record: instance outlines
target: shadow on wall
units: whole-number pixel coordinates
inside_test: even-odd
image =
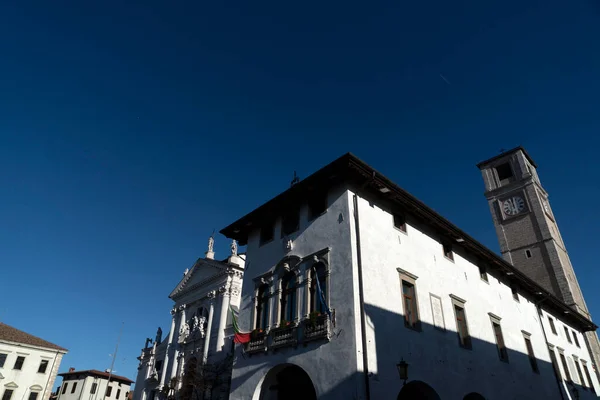
[[[574,383],[567,384],[557,379],[551,362],[540,360],[549,358],[547,350],[542,354],[535,354],[535,359],[531,360],[528,354],[506,347],[505,361],[501,360],[497,344],[471,336],[469,349],[461,347],[454,316],[444,315],[445,330],[422,322],[417,330],[406,327],[403,315],[366,304],[365,309],[368,326],[374,330],[375,354],[368,353],[370,359],[369,384],[372,399],[463,399],[467,400],[488,399],[577,399],[596,398],[591,389]],[[516,334],[521,340],[521,348],[526,351],[525,339],[519,328],[508,324],[502,327],[504,340],[510,335],[514,342]],[[408,378],[404,387],[397,366],[401,359],[408,363]],[[545,340],[541,333],[529,340],[538,342],[534,349],[546,348]],[[577,370],[571,370],[570,376],[580,381]],[[492,332],[492,324],[490,320],[489,328]],[[518,333],[508,331],[517,329]]]
[[[440,399],[489,400],[552,399],[569,400],[597,398],[591,389],[575,383],[569,384],[557,379],[552,364],[537,357],[549,358],[548,353],[536,354],[534,365],[527,354],[507,348],[507,361],[501,361],[497,344],[471,337],[471,350],[460,347],[453,317],[446,316],[446,330],[441,330],[429,324],[422,323],[418,331],[405,327],[403,315],[366,304],[367,324],[375,331],[374,342],[371,346],[368,383],[372,400],[396,399],[401,400],[413,399],[434,400]],[[297,393],[311,393],[317,373],[327,375],[326,365],[321,362],[322,369],[305,371],[291,364],[274,366],[261,382],[260,400],[292,400]],[[331,376],[339,382],[325,393],[316,386],[316,399],[348,399],[348,387],[359,388],[365,384],[365,374],[361,372],[342,378]],[[285,367],[291,367],[296,377],[306,373],[306,378],[303,382],[286,379],[286,372],[281,373]],[[401,381],[397,365],[402,359],[408,363],[407,378],[406,382]],[[269,362],[270,353],[256,357],[257,367]],[[338,319],[336,331],[351,329]],[[353,399],[365,399],[364,393],[358,388]],[[579,381],[577,369],[569,373]],[[533,337],[530,339],[544,342],[544,337]],[[236,378],[244,381],[248,375]],[[507,325],[504,329],[517,329]],[[311,395],[303,400],[312,400]],[[340,361],[331,359],[332,364]],[[334,334],[331,340],[338,340]],[[304,349],[301,344],[297,350]],[[506,338],[509,332],[503,332]]]

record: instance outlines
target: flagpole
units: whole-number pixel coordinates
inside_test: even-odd
[[[105,391],[104,392],[103,400],[106,400],[106,394],[108,390],[109,384],[110,386],[110,381],[112,374],[117,353],[119,345],[123,330],[124,322],[122,322],[122,324],[119,335],[116,345],[115,351],[113,355],[113,359],[112,360],[108,378],[107,387]]]

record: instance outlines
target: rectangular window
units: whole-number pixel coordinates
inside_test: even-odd
[[[561,379],[561,375],[560,370],[558,366],[558,362],[556,358],[555,351],[553,350],[553,346],[551,347],[549,347],[549,351],[553,368],[557,378],[560,379]]]
[[[454,260],[453,252],[451,244],[445,243],[447,244],[443,244],[443,252],[445,257],[451,260]]]
[[[402,290],[404,313],[404,318],[405,326],[414,329],[419,329],[419,320],[417,308],[417,302],[414,284],[406,281],[402,279]]]
[[[471,338],[469,334],[467,321],[464,306],[464,302],[458,298],[451,295],[453,302],[454,309],[457,327],[457,332],[459,344],[462,348],[468,349],[472,349]]]
[[[526,250],[525,252],[526,258],[531,258],[532,256],[532,254],[530,250]]]
[[[549,323],[551,330],[554,335],[558,335],[557,332],[554,322],[553,317],[552,319],[549,315],[548,317]]]
[[[29,396],[29,400],[37,400],[38,394],[38,392],[30,392]]]
[[[576,347],[580,348],[579,340],[578,339],[577,334],[574,330],[572,334]]]
[[[75,391],[77,386],[77,382],[74,382],[71,390],[71,394],[73,394]]]
[[[314,220],[319,216],[327,211],[327,193],[317,195],[308,202],[309,220]]]
[[[110,386],[108,386],[106,390],[106,397],[110,397],[112,392],[112,387]]]
[[[498,353],[500,360],[504,362],[508,362],[508,353],[505,344],[499,318],[494,316],[490,316],[493,330],[497,346]]]
[[[21,370],[24,363],[25,357],[23,356],[18,356],[15,362],[13,369],[17,370]]]
[[[6,361],[7,357],[7,354],[1,353],[0,354],[0,368],[4,367],[4,365]]]
[[[596,391],[593,384],[588,368],[586,363],[584,363],[582,364],[585,375],[590,388],[595,395],[596,393]]]
[[[538,373],[539,373],[539,368],[538,366],[536,357],[535,357],[531,341],[530,336],[525,335],[524,338],[530,364],[533,372]]]
[[[97,389],[97,385],[98,387],[97,383],[92,383],[91,389],[90,393],[91,391],[91,394],[95,394]]]
[[[260,243],[258,244],[262,245],[269,242],[273,240],[274,236],[274,225],[273,223],[269,223],[264,226],[261,227],[260,232]]]
[[[575,355],[574,358],[574,364],[576,368],[577,373],[579,377],[581,385],[584,390],[587,390],[586,384],[583,375],[582,370],[581,370],[579,362]]]
[[[13,390],[9,389],[5,389],[4,394],[3,392],[2,400],[11,400],[12,394],[13,394]]]
[[[65,382],[63,387],[62,394],[65,394],[67,390],[68,384],[68,382]]]
[[[560,353],[559,355],[563,369],[564,369],[565,376],[565,380],[569,382],[571,382],[572,381],[570,373],[566,359],[563,353]]]
[[[48,360],[41,360],[41,361],[40,365],[38,369],[38,373],[45,373],[49,362]]]
[[[400,214],[394,213],[393,216],[394,227],[401,231],[406,233],[407,230],[406,225],[406,220],[404,216]]]
[[[564,327],[565,336],[566,336],[568,342],[571,344],[572,344],[572,342],[569,332],[568,328],[565,326]]]
[[[511,291],[513,299],[519,302],[519,298],[518,289],[517,285],[513,283],[512,285],[511,283]]]
[[[121,391],[121,389],[118,389],[116,395],[116,399],[119,399]]]
[[[482,281],[488,282],[487,268],[486,267],[484,264],[480,264],[478,265],[480,277]]]
[[[282,217],[282,226],[281,237],[287,236],[295,232],[299,229],[299,214],[298,210],[293,210],[288,213]]]

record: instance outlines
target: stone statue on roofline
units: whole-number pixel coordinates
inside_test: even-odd
[[[162,329],[159,327],[158,327],[155,340],[155,342],[158,346],[161,342],[162,338]]]

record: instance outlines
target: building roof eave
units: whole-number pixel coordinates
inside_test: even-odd
[[[519,283],[523,290],[527,290],[535,295],[541,294],[547,297],[547,304],[585,331],[596,330],[597,326],[584,316],[576,312],[498,255],[470,236],[415,197],[351,153],[347,153],[256,209],[220,231],[226,237],[236,239],[242,244],[246,244],[250,230],[255,228],[269,214],[277,215],[286,205],[288,200],[301,201],[301,193],[311,186],[319,186],[324,185],[330,187],[338,182],[354,183],[360,190],[370,192],[378,198],[394,203],[412,213],[422,222],[433,227],[443,235],[452,240],[492,266],[508,273]],[[508,151],[524,150],[520,147]]]

